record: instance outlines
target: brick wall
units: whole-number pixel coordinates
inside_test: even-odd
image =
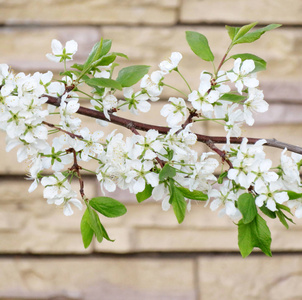
[[[87,251],[83,249],[79,227],[81,213],[77,211],[73,217],[64,217],[60,209],[47,205],[40,188],[32,194],[27,193],[29,183],[24,180],[26,165],[17,165],[14,150],[8,155],[5,151],[4,134],[0,135],[0,196],[0,299],[66,299],[105,300],[168,299],[209,300],[224,299],[228,300],[257,299],[269,300],[282,299],[302,299],[301,279],[302,275],[302,241],[299,237],[302,232],[302,220],[296,220],[296,225],[287,230],[279,224],[271,222],[273,259],[257,253],[243,260],[238,253],[236,227],[227,219],[221,218],[201,205],[195,204],[182,225],[178,225],[172,211],[163,212],[159,204],[150,200],[138,205],[132,197],[123,193],[116,195],[126,203],[129,213],[118,219],[103,219],[109,233],[116,241],[112,243],[93,244]],[[74,38],[79,44],[78,61],[83,61],[94,43],[102,37],[113,39],[113,50],[128,54],[131,64],[147,64],[155,66],[173,51],[180,51],[184,57],[180,68],[196,87],[200,71],[211,66],[202,63],[191,52],[185,41],[185,30],[199,31],[207,36],[215,56],[221,57],[228,44],[228,37],[223,24],[236,25],[257,21],[262,25],[270,23],[283,23],[283,28],[267,34],[254,44],[247,47],[243,45],[237,47],[238,52],[250,51],[268,61],[268,70],[260,75],[261,86],[270,104],[270,111],[257,119],[254,128],[246,128],[244,133],[249,136],[274,138],[302,146],[302,84],[302,0],[182,0],[25,0],[0,0],[0,51],[1,63],[8,63],[17,71],[33,72],[51,69],[55,72],[59,71],[45,57],[45,53],[50,52],[50,42],[55,37],[63,42]],[[86,174],[86,189],[91,197],[100,194],[98,183]],[[197,129],[202,133],[216,135],[224,134],[220,128],[206,123]],[[159,107],[157,103],[148,122],[159,123],[158,116]],[[268,151],[277,162],[279,153]],[[163,97],[171,96],[168,90]]]

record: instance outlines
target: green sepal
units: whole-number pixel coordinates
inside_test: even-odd
[[[168,178],[172,178],[176,175],[176,171],[175,168],[166,163],[159,173],[159,180],[162,181],[163,181]]]
[[[271,233],[265,221],[258,213],[251,223],[244,224],[243,220],[239,220],[238,227],[238,243],[239,247],[242,257],[247,257],[252,251],[254,247],[258,247],[268,256],[272,256],[271,249],[270,250],[271,242]]]
[[[92,228],[91,228],[89,224],[90,222],[90,217],[88,209],[86,209],[82,217],[81,222],[80,228],[81,228],[82,239],[85,249],[88,248],[91,243],[93,236],[94,232]]]
[[[214,61],[214,56],[209,46],[207,38],[203,35],[197,32],[193,31],[186,31],[186,39],[192,51],[199,57],[206,61]]]
[[[124,215],[127,211],[125,205],[118,201],[112,198],[108,197],[97,197],[90,199],[89,204],[92,207],[100,213],[105,216],[110,218],[117,217]]]
[[[245,224],[247,224],[253,221],[257,214],[257,208],[255,203],[255,199],[253,195],[249,193],[245,193],[239,196],[237,204],[238,204],[238,208],[242,215],[243,216],[242,221]]]
[[[227,177],[228,171],[223,171],[225,172],[222,172],[219,176],[217,180],[218,184],[222,184],[225,177]]]
[[[85,80],[85,83],[90,86],[95,87],[106,87],[115,89],[120,90],[122,90],[122,87],[120,83],[112,79],[106,78],[89,78]]]
[[[144,191],[137,193],[136,196],[137,201],[140,203],[149,198],[152,194],[153,188],[150,184],[146,184],[145,187]]]
[[[130,87],[135,84],[147,74],[149,70],[150,66],[144,65],[135,65],[133,66],[125,67],[119,71],[118,76],[116,80],[123,86],[121,87]]]
[[[181,192],[184,197],[189,199],[201,201],[207,201],[209,196],[200,191],[196,190],[191,191],[184,187],[180,186],[175,188],[177,189]]]

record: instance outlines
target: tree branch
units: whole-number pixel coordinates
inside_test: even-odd
[[[111,114],[110,117],[110,122],[127,128],[133,130],[134,129],[143,131],[147,131],[151,129],[155,129],[162,134],[166,134],[170,131],[169,127],[153,125],[135,121],[124,118]],[[278,141],[274,139],[265,139],[266,141],[265,146],[282,149],[287,148],[287,150],[300,154],[302,154],[302,147],[297,146],[290,144]],[[76,113],[101,120],[108,121],[108,120],[102,112],[93,109],[87,108],[81,106]],[[196,134],[198,141],[206,144],[210,141],[215,144],[226,144],[227,140],[225,136],[211,136]],[[47,103],[59,107],[60,105],[60,100],[56,97],[49,96],[44,94],[43,97],[47,97],[48,99]],[[238,138],[234,137],[230,137],[230,144],[241,144],[243,137]],[[262,138],[253,138],[247,137],[248,141],[248,144],[254,144]]]

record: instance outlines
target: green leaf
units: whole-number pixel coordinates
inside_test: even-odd
[[[140,192],[136,194],[137,201],[140,203],[149,198],[152,194],[153,188],[150,184],[146,184],[144,191]]]
[[[76,63],[72,65],[71,68],[74,68],[79,70],[82,71],[84,66],[83,64],[78,64]]]
[[[82,217],[80,228],[81,228],[81,231],[83,243],[85,248],[89,248],[88,247],[91,243],[93,236],[94,232],[92,228],[91,228],[89,224],[90,220],[89,219],[90,217],[88,209],[86,209]]]
[[[122,90],[122,87],[120,83],[112,79],[106,78],[89,78],[85,80],[86,84],[90,86],[103,87],[114,88],[112,89]]]
[[[114,242],[115,240],[110,239],[108,234],[106,230],[102,224],[103,223],[100,223],[103,235],[104,238],[109,241]]]
[[[197,32],[191,31],[186,31],[186,39],[191,49],[195,54],[201,58],[206,61],[214,61],[214,56],[209,46],[207,38],[203,35]]]
[[[175,168],[170,166],[170,165],[166,163],[162,169],[159,174],[159,180],[162,181],[163,181],[168,178],[172,178],[176,175],[176,171]]]
[[[253,221],[249,223],[245,224],[242,219],[238,222],[238,243],[241,254],[244,257],[248,256],[252,251],[254,247],[258,247],[268,256],[272,256],[270,248],[271,242],[271,234],[265,220],[258,214],[257,214]]]
[[[260,208],[260,209],[264,214],[273,219],[277,218],[276,217],[276,213],[270,210],[264,205],[261,207]]]
[[[136,65],[132,66],[126,67],[119,71],[118,76],[116,80],[123,86],[121,87],[129,87],[133,85],[139,81],[142,77],[148,73],[150,66],[142,65]]]
[[[127,55],[119,52],[113,52],[111,53],[117,56],[123,57],[124,58],[129,59]]]
[[[246,34],[239,38],[237,38],[235,44],[246,43],[251,43],[258,39],[266,32],[272,30],[281,26],[281,24],[271,24],[269,25],[258,29],[252,32]]]
[[[173,180],[170,180],[170,189],[171,193],[170,197],[169,202],[172,206],[176,217],[179,224],[182,223],[185,217],[186,211],[186,206],[187,204],[181,191],[177,189],[175,185]]]
[[[92,65],[93,67],[102,66],[107,66],[112,63],[116,59],[116,55],[112,54],[107,54],[109,55],[106,55],[95,61]]]
[[[87,218],[87,221],[89,225],[94,232],[98,241],[99,242],[101,243],[103,239],[103,233],[101,225],[98,214],[93,210],[89,204],[88,203],[87,207],[89,214],[89,218]]]
[[[266,69],[266,62],[264,60],[257,56],[252,54],[246,53],[242,53],[244,54],[237,54],[229,57],[234,59],[241,58],[242,62],[248,59],[252,59],[254,61],[255,65],[255,70],[254,68],[253,72],[257,72],[262,71]]]
[[[94,45],[90,53],[89,54],[87,59],[84,64],[83,70],[88,69],[91,64],[96,60],[100,58],[100,54],[102,50],[102,48],[104,41],[102,38],[101,40]]]
[[[225,28],[226,28],[231,39],[233,42],[233,40],[235,36],[238,32],[240,29],[240,27],[234,27],[226,25]]]
[[[276,215],[277,215],[280,221],[285,227],[287,230],[289,227],[289,226],[285,218],[285,216],[283,212],[279,210],[280,211],[276,211]]]
[[[103,42],[101,50],[98,58],[97,59],[102,56],[106,55],[110,50],[112,45],[112,41],[108,39],[104,39]]]
[[[287,191],[288,197],[289,195],[289,200],[293,200],[297,199],[302,198],[302,193],[298,193],[291,191]]]
[[[253,195],[249,193],[245,193],[241,195],[240,195],[238,199],[238,208],[240,211],[243,217],[242,221],[245,224],[249,223],[253,221],[257,214],[257,208],[255,203],[255,199]]]
[[[248,33],[255,25],[256,27],[257,22],[253,22],[253,23],[248,24],[241,27],[239,29],[236,33],[233,39],[233,44],[236,44],[238,40]]]
[[[114,217],[118,217],[124,215],[127,211],[125,205],[118,201],[112,198],[108,197],[94,197],[96,198],[92,198],[89,202],[89,205],[103,215],[110,218]]]
[[[185,198],[191,199],[195,200],[204,201],[208,200],[208,195],[207,195],[200,191],[196,190],[191,191],[185,187],[179,186],[180,187],[176,187],[182,194]]]
[[[292,215],[291,211],[289,207],[278,203],[276,203],[276,207],[278,210],[282,210],[281,209],[286,211]]]
[[[246,98],[247,97],[235,94],[230,93],[226,93],[222,95],[219,99],[219,100],[223,100],[237,103],[238,102],[244,101]]]
[[[89,70],[90,66],[96,61],[98,60],[103,56],[107,54],[110,50],[112,42],[111,40],[106,39],[104,40],[102,39],[94,45],[85,63],[84,64],[83,70]]]

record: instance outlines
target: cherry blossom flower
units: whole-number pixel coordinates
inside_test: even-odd
[[[168,60],[166,60],[162,61],[159,65],[160,70],[166,74],[170,72],[174,69],[176,69],[179,63],[182,58],[182,57],[181,53],[177,52],[173,52]]]
[[[256,79],[256,75],[251,73],[255,68],[255,64],[253,60],[249,59],[245,60],[242,62],[241,58],[237,58],[234,63],[234,67],[232,71],[233,72],[227,72],[227,77],[233,82],[235,82],[235,85],[239,93],[242,94],[243,87],[245,86],[249,88],[254,88],[258,86],[260,82]]]
[[[187,115],[187,107],[185,102],[184,99],[180,98],[170,97],[169,100],[170,104],[168,104],[164,105],[160,112],[162,116],[167,117],[167,122],[169,127],[173,127],[182,121]]]
[[[73,59],[73,55],[77,52],[78,46],[77,42],[73,40],[67,41],[65,46],[64,48],[61,42],[55,39],[53,39],[51,43],[52,53],[51,53],[46,54],[46,57],[50,60],[56,62],[69,61]]]

